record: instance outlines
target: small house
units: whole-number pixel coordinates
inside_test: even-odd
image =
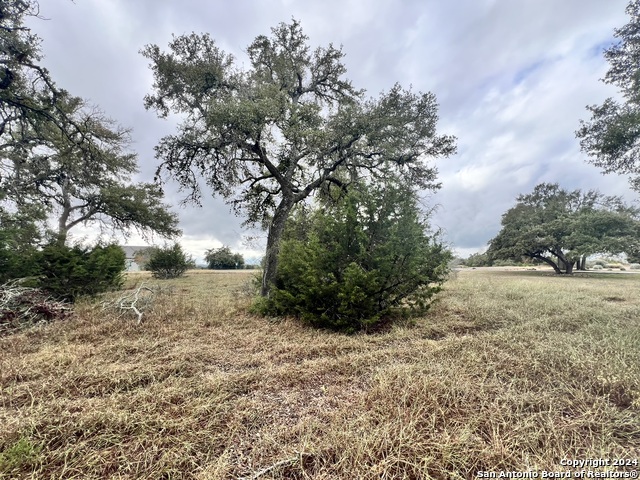
[[[145,264],[148,260],[148,252],[151,247],[145,246],[121,246],[121,247],[125,254],[126,258],[126,272],[133,272],[145,270],[144,269]]]

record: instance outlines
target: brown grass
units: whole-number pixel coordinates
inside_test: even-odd
[[[80,305],[76,318],[0,339],[0,478],[232,479],[237,478],[324,479],[423,479],[475,478],[477,471],[564,471],[560,459],[640,458],[640,275],[601,275],[590,277],[557,277],[538,272],[463,271],[450,281],[427,316],[374,335],[344,335],[313,330],[288,319],[273,321],[248,314],[250,273],[189,272],[187,276],[170,282],[174,292],[160,296],[138,327],[133,319],[102,312],[96,304]],[[129,287],[145,278],[143,274],[131,275]]]

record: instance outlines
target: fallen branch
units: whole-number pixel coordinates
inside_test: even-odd
[[[114,309],[123,314],[129,311],[133,312],[137,316],[137,320],[136,324],[141,324],[144,311],[140,309],[151,304],[151,303],[161,290],[160,287],[154,286],[147,286],[145,282],[144,282],[131,292],[124,295],[115,300],[108,302],[104,302],[102,306],[102,310],[109,309]],[[145,291],[149,294],[144,295]]]

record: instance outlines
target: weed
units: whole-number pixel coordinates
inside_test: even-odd
[[[0,451],[0,478],[7,476],[14,476],[18,474],[22,471],[30,469],[34,467],[40,459],[41,448],[25,437],[21,437],[2,451]]]

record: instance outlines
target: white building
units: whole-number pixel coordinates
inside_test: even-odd
[[[125,254],[126,258],[126,272],[133,272],[140,271],[144,270],[144,265],[148,259],[146,254],[150,247],[146,246],[121,246],[121,247]]]

